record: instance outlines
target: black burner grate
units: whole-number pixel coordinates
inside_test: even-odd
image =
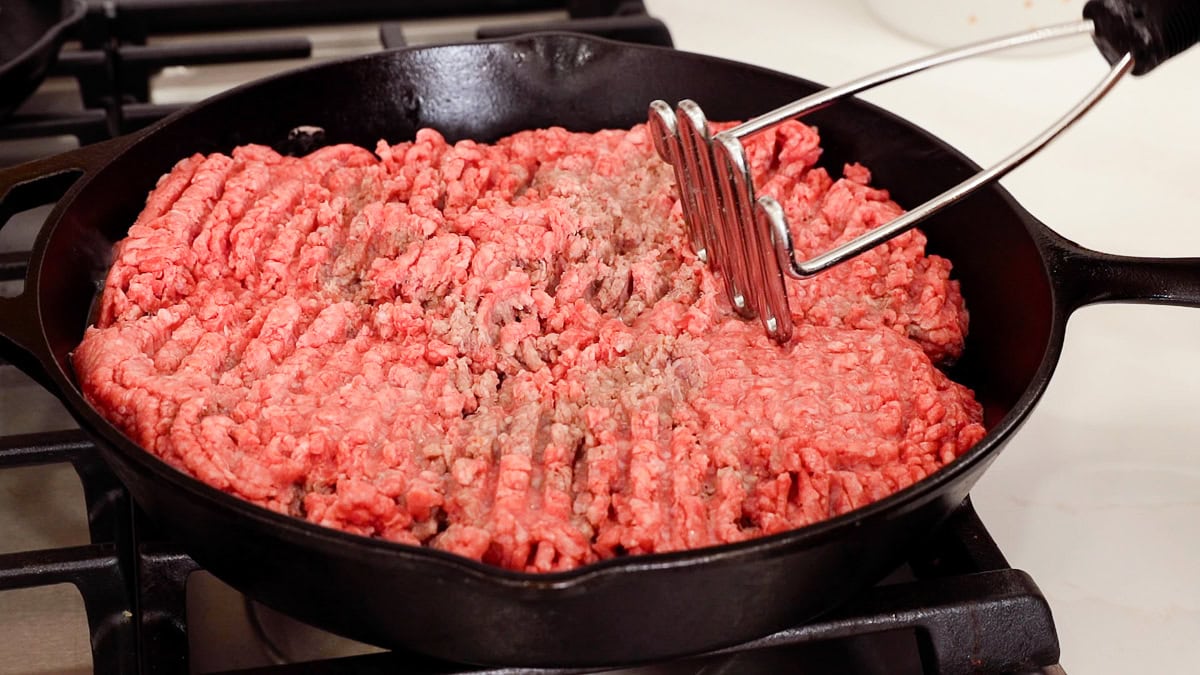
[[[77,587],[83,599],[89,627],[94,670],[98,673],[127,673],[135,671],[137,662],[137,641],[135,615],[132,514],[128,494],[99,458],[93,446],[80,431],[10,436],[0,439],[0,470],[14,467],[66,463],[72,464],[83,485],[91,543],[87,545],[0,555],[0,591],[70,583]]]

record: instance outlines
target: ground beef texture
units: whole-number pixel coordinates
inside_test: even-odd
[[[796,336],[784,347],[768,341],[760,325],[735,318],[710,272],[690,250],[670,167],[657,158],[645,127],[577,134],[556,128],[518,133],[491,144],[446,141],[435,130],[421,130],[413,141],[365,148],[337,144],[296,159],[257,145],[183,160],[161,179],[115,254],[94,325],[72,356],[80,383],[89,401],[131,439],[179,470],[262,507],[351,533],[440,549],[518,571],[562,571],[613,556],[691,549],[782,532],[845,513],[918,481],[956,458],[984,435],[979,403],[937,367],[961,354],[968,317],[948,260],[924,253],[925,236],[914,230],[809,281],[788,283]],[[821,252],[902,212],[861,165],[846,166],[840,179],[815,166],[821,152],[816,130],[792,121],[747,142],[757,188],[782,202],[800,254]]]

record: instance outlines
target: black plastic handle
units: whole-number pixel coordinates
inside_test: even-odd
[[[123,137],[65,153],[0,170],[0,228],[4,227],[15,213],[57,201],[81,178],[100,168],[131,142],[131,137]],[[15,297],[0,297],[0,356],[32,377],[51,391],[55,391],[46,372],[50,357],[43,344],[40,316],[35,301],[36,291],[27,272],[24,288]]]
[[[1200,3],[1196,0],[1092,0],[1085,5],[1083,15],[1094,22],[1094,41],[1111,65],[1127,53],[1134,55],[1134,75],[1145,74],[1166,60],[1186,50],[1200,40]]]

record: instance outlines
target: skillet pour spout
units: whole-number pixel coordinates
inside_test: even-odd
[[[988,436],[947,468],[879,502],[810,527],[722,547],[611,560],[568,572],[538,575],[506,571],[444,553],[336,532],[243,502],[175,470],[129,440],[85,401],[70,366],[69,353],[79,344],[115,242],[124,236],[153,184],[181,157],[253,143],[277,145],[297,126],[321,126],[328,144],[410,140],[422,126],[443,130],[449,139],[492,140],[518,130],[562,122],[579,132],[630,126],[642,121],[649,100],[693,98],[715,118],[742,119],[818,90],[811,81],[708,56],[562,34],[542,34],[508,40],[380,53],[300,70],[233,90],[178,113],[142,133],[0,172],[0,215],[59,197],[36,242],[22,293],[0,300],[0,354],[35,375],[65,403],[135,499],[201,566],[258,601],[319,627],[383,647],[413,650],[460,662],[525,666],[611,666],[693,654],[749,640],[811,618],[848,599],[892,570],[954,510],[1026,418],[1045,389],[1061,351],[1067,317],[1082,304],[1111,300],[1200,305],[1200,259],[1139,259],[1094,253],[1055,235],[993,184],[926,221],[929,250],[952,259],[974,322],[963,356],[951,376],[973,389],[984,407]],[[862,161],[900,203],[918,203],[979,169],[964,156],[918,127],[865,102],[852,100],[809,117],[825,138],[824,166]],[[588,59],[547,63],[549,54],[588,53]]]

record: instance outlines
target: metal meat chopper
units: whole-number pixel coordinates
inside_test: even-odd
[[[693,251],[719,275],[734,311],[746,320],[758,317],[770,338],[782,344],[790,340],[794,328],[784,278],[805,279],[908,231],[923,220],[1021,165],[1086,113],[1128,73],[1141,75],[1200,40],[1200,0],[1093,0],[1085,6],[1082,20],[979,42],[904,63],[800,99],[715,135],[700,106],[692,100],[681,101],[675,109],[660,99],[649,104],[649,125],[658,154],[673,167]],[[1076,106],[1046,129],[1004,159],[906,213],[831,250],[803,261],[797,261],[788,223],[781,206],[772,196],[756,196],[742,140],[783,122],[831,104],[836,100],[926,69],[980,55],[1079,34],[1090,34],[1112,69]]]

